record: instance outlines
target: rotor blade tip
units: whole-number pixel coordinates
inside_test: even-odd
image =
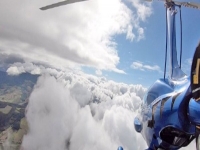
[[[44,7],[42,7],[38,9],[42,10],[46,10],[45,9]]]

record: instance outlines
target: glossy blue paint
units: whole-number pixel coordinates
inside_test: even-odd
[[[190,101],[191,97],[190,84],[189,78],[185,78],[181,80],[173,82],[170,78],[165,81],[163,79],[157,80],[153,86],[147,91],[147,94],[140,113],[138,116],[143,123],[143,129],[141,132],[143,136],[147,142],[149,148],[159,147],[165,145],[165,149],[177,149],[183,146],[181,145],[172,145],[169,143],[163,141],[162,131],[168,127],[172,127],[183,132],[185,134],[192,137],[195,133],[195,126],[191,124],[187,113],[188,105]]]
[[[196,101],[193,99],[191,99],[189,103],[189,105],[188,112],[190,121],[194,124],[199,125],[200,125],[200,101]]]
[[[123,147],[119,146],[117,150],[123,150]]]
[[[181,70],[177,60],[176,39],[176,35],[175,16],[177,13],[175,8],[178,6],[174,2],[166,1],[167,12],[168,26],[168,35],[170,55],[170,73],[168,79],[160,79],[155,82],[148,90],[144,97],[142,105],[137,117],[134,119],[134,124],[136,131],[141,133],[147,143],[149,150],[159,149],[176,150],[180,148],[188,145],[196,136],[197,125],[200,125],[200,101],[196,101],[192,98],[191,85],[190,77],[186,76],[184,72]]]
[[[176,80],[181,78],[185,76],[185,75],[182,70],[181,70],[177,60],[177,56],[176,41],[176,30],[175,15],[177,14],[177,10],[175,9],[175,5],[171,5],[170,8],[167,8],[167,12],[168,26],[168,37],[169,41],[170,57],[170,75],[171,79],[172,79]]]
[[[136,131],[140,133],[142,129],[142,123],[139,119],[139,118],[136,117],[134,120],[134,126]]]

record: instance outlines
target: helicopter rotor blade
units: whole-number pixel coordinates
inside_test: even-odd
[[[191,2],[183,2],[173,1],[175,4],[180,5],[187,7],[193,8],[200,9],[200,4]]]
[[[154,0],[142,0],[148,2],[152,2]]]
[[[45,6],[40,8],[42,10],[52,9],[53,8],[65,5],[78,2],[86,1],[88,0],[66,0],[61,2],[60,2]]]
[[[156,0],[159,1],[168,2],[172,2],[172,0]],[[142,1],[152,2],[154,0],[144,0]]]
[[[157,1],[162,1],[166,3],[169,3],[174,2],[175,4],[187,7],[193,8],[200,9],[200,4],[192,2],[182,2],[171,0],[159,0]],[[142,0],[147,2],[151,2],[154,0]]]

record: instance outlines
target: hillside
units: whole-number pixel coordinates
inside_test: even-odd
[[[16,150],[20,149],[21,142],[24,134],[26,134],[28,129],[28,126],[26,122],[25,116],[25,112],[29,97],[37,80],[38,76],[39,75],[32,75],[28,73],[24,73],[18,76],[10,76],[5,72],[0,71],[0,150],[8,149],[11,150]],[[8,143],[8,141],[10,142],[9,147],[4,143]]]

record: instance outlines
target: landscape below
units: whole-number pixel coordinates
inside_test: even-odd
[[[28,103],[28,98],[31,93],[36,82],[38,77],[37,75],[33,75],[26,73],[24,73],[18,76],[10,76],[6,74],[8,73],[2,72],[0,70],[0,150],[4,150],[6,148],[10,150],[19,150],[22,142],[23,136],[23,135],[27,133],[28,129],[28,125],[25,118],[26,107]]]

